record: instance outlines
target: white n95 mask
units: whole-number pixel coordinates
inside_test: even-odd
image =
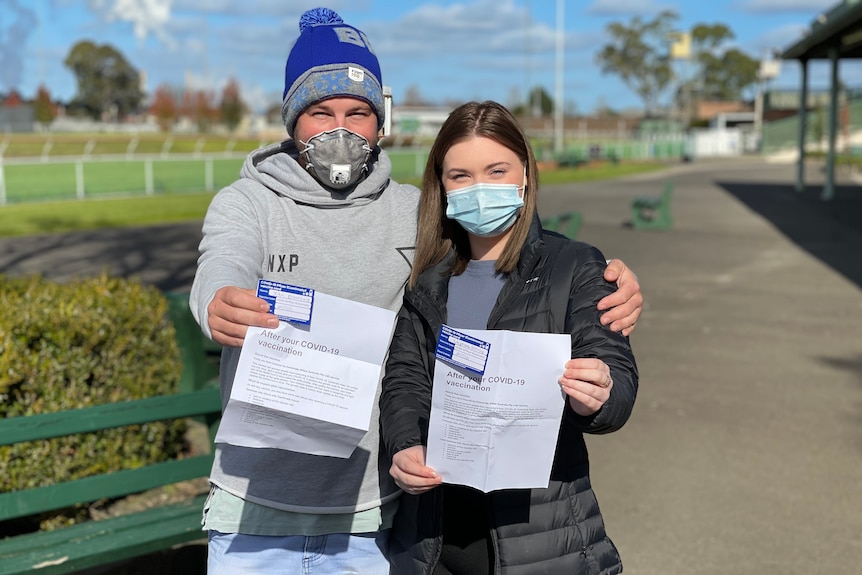
[[[304,154],[307,160],[306,170],[313,171],[319,181],[328,187],[339,189],[350,187],[359,181],[365,174],[367,170],[367,162],[372,151],[367,139],[360,135],[344,128],[339,128],[314,135],[305,142],[299,141],[305,147],[300,151],[300,155]]]

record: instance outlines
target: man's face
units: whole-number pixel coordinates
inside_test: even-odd
[[[322,132],[342,128],[352,131],[366,138],[372,148],[376,146],[378,141],[377,117],[372,108],[366,101],[351,97],[333,97],[318,102],[308,107],[298,116],[294,131],[294,138],[298,141],[306,142],[313,136]]]

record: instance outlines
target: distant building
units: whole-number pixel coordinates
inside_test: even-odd
[[[777,90],[773,89],[764,93],[763,114],[763,121],[768,122],[798,115],[800,95],[799,90]],[[830,105],[830,92],[826,90],[809,90],[807,96],[806,109],[810,110],[821,109],[828,109]],[[843,106],[849,101],[847,90],[839,89],[837,94],[839,107]]]
[[[433,140],[444,122],[448,117],[452,109],[451,107],[428,106],[393,106],[392,115],[392,126],[391,137],[397,142],[405,142],[418,143],[422,141]]]
[[[4,104],[0,104],[0,132],[33,132],[35,127],[35,111],[33,105],[29,104],[22,103],[12,106]]]
[[[703,100],[697,102],[695,117],[699,120],[711,121],[721,114],[744,113],[753,113],[753,105],[743,101],[727,101]]]

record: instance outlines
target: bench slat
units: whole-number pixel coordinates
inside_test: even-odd
[[[21,491],[0,494],[0,521],[68,507],[80,503],[86,503],[105,498],[112,498],[135,493],[181,481],[208,476],[211,470],[213,455],[209,454],[179,460],[169,461],[135,469],[119,471],[114,473],[89,477],[73,481]]]
[[[138,400],[99,405],[86,408],[50,413],[17,417],[0,420],[0,445],[9,445],[22,442],[96,431],[105,429],[155,421],[202,415],[219,412],[221,408],[220,391],[214,387],[182,394],[147,398]]]
[[[201,514],[206,495],[202,495],[193,499],[169,506],[156,508],[123,516],[78,524],[55,531],[34,533],[20,536],[0,542],[0,575],[14,575],[33,571],[35,565],[44,565],[35,572],[44,575],[59,575],[157,551],[179,544],[205,538],[205,533],[201,529]]]
[[[670,204],[674,187],[673,182],[667,182],[662,195],[652,196],[640,196],[633,199],[631,203],[632,219],[632,224],[635,229],[646,229],[669,230],[672,226],[672,219],[670,211]]]
[[[562,234],[572,240],[576,239],[581,223],[582,218],[580,212],[570,212],[568,213],[558,214],[541,219],[541,224],[544,229]]]

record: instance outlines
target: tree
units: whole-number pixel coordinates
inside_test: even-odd
[[[662,94],[669,86],[673,78],[673,72],[666,47],[672,25],[678,18],[677,14],[665,9],[652,20],[643,21],[638,17],[634,17],[628,26],[618,22],[611,23],[605,28],[612,40],[602,48],[596,57],[602,73],[616,75],[620,77],[624,84],[634,91],[642,101],[646,115],[650,115],[656,107]]]
[[[57,108],[51,98],[50,92],[44,85],[40,85],[38,89],[34,104],[35,119],[41,124],[46,127],[53,122],[57,115]]]
[[[698,60],[702,54],[714,52],[717,49],[725,42],[735,38],[734,34],[725,24],[697,24],[690,31],[693,57]]]
[[[734,34],[725,24],[698,24],[692,28],[692,58],[698,65],[698,80],[695,84],[695,93],[704,99],[727,100],[742,100],[744,90],[758,81],[759,62],[736,48],[723,49],[723,44],[735,38]]]
[[[544,117],[552,115],[554,110],[554,101],[545,89],[541,86],[536,86],[528,93],[528,102],[514,107],[512,111],[516,116],[521,116]]]
[[[233,132],[241,121],[246,108],[240,96],[239,84],[231,77],[224,88],[221,95],[220,110],[222,122],[226,125],[229,131]]]
[[[13,88],[6,96],[3,100],[2,105],[5,107],[16,107],[22,105],[23,101],[19,93]]]
[[[427,104],[422,96],[418,86],[415,84],[411,84],[406,90],[402,105],[407,106],[423,106]]]
[[[703,84],[702,92],[704,97],[721,100],[739,100],[743,98],[744,91],[758,82],[759,62],[734,47],[717,56],[710,56],[704,59],[702,72]]]
[[[100,120],[107,112],[121,119],[138,110],[143,99],[138,71],[128,63],[123,55],[110,45],[98,45],[86,40],[76,43],[71,49],[64,62],[76,77],[77,93],[72,103],[83,108],[90,117]]]
[[[213,103],[213,94],[206,90],[192,90],[186,89],[183,94],[181,109],[181,115],[189,118],[194,122],[200,132],[207,132],[214,121],[217,111]]]
[[[154,94],[152,103],[150,107],[150,112],[155,118],[161,130],[165,132],[170,130],[177,118],[178,112],[176,101],[173,91],[169,86],[163,84],[158,86]]]

